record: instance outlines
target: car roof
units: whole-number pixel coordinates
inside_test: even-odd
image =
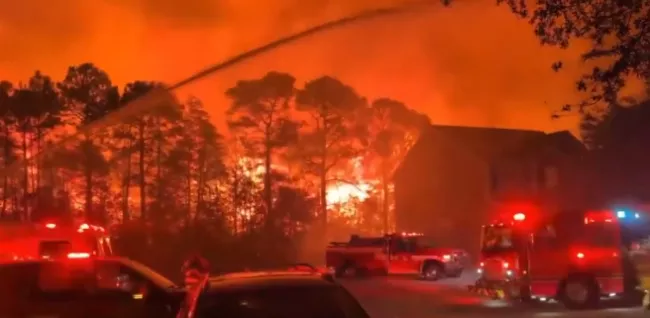
[[[330,287],[334,285],[331,281],[326,279],[322,274],[306,271],[258,271],[256,272],[240,272],[210,277],[209,282],[208,292],[224,292],[244,290],[253,290],[292,287]]]
[[[26,265],[33,264],[38,264],[55,262],[60,261],[73,261],[94,260],[109,261],[113,261],[128,265],[130,261],[126,258],[122,257],[111,256],[109,257],[93,257],[85,259],[76,260],[60,259],[62,260],[40,259],[16,260],[0,260],[0,266]]]

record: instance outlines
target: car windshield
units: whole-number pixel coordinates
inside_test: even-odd
[[[435,240],[430,237],[424,236],[420,236],[412,238],[415,242],[416,246],[424,248],[433,248],[441,246],[435,241]]]
[[[162,288],[174,288],[178,287],[177,285],[167,278],[150,268],[145,265],[138,262],[132,260],[124,259],[123,261],[125,265],[132,267],[134,270],[153,281],[156,285]]]
[[[317,318],[368,318],[369,316],[353,296],[348,293],[344,288],[334,285],[328,286],[304,286],[267,288],[260,290],[219,293],[210,292],[203,294],[199,300],[197,308],[197,317],[213,317],[217,315],[232,318],[261,318],[265,317],[282,318],[300,318],[304,317]]]
[[[505,250],[514,248],[514,244],[513,229],[509,227],[497,226],[489,226],[484,228],[484,233],[482,245],[482,251],[492,251]]]

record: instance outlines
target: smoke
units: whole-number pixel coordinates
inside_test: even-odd
[[[581,71],[576,50],[562,51],[540,47],[528,23],[514,17],[504,8],[496,7],[493,1],[459,1],[450,8],[435,7],[425,12],[370,22],[321,34],[233,68],[196,85],[185,92],[204,98],[217,122],[227,104],[221,93],[237,79],[259,76],[271,69],[292,72],[301,81],[325,74],[337,76],[371,98],[387,96],[402,100],[414,108],[427,114],[437,123],[499,126],[550,130],[575,127],[574,121],[554,122],[549,120],[551,111],[563,104],[578,99],[572,84]],[[90,61],[105,69],[119,85],[135,79],[174,82],[206,66],[288,34],[359,10],[396,3],[400,0],[311,0],[95,0],[60,0],[55,3],[42,0],[0,1],[0,77],[12,80],[25,80],[36,68],[59,79],[68,65]],[[557,58],[564,58],[568,69],[559,74],[552,73],[550,66]]]
[[[119,7],[136,13],[141,17],[143,23],[153,25],[163,25],[174,28],[199,28],[218,24],[226,18],[227,4],[222,1],[196,0],[107,0],[108,3],[114,4]]]

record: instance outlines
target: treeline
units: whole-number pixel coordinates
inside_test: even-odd
[[[422,128],[430,122],[427,117],[413,111],[400,102],[386,98],[369,101],[349,86],[335,78],[324,76],[299,85],[291,74],[271,72],[260,78],[237,81],[226,93],[230,105],[206,105],[197,97],[178,98],[165,90],[163,84],[152,81],[134,81],[118,89],[106,72],[92,64],[86,63],[70,67],[59,82],[38,71],[24,83],[0,82],[0,172],[0,218],[30,221],[79,218],[113,227],[116,233],[121,233],[123,249],[161,259],[180,251],[199,250],[224,260],[224,254],[229,254],[230,263],[255,263],[254,259],[281,258],[288,260],[296,257],[296,246],[306,232],[322,231],[330,224],[343,223],[367,230],[381,231],[390,225],[390,175]],[[367,197],[350,211],[339,205],[328,204],[327,196],[339,184],[361,188]],[[206,111],[207,107],[221,109],[225,106],[229,132],[219,132]]]

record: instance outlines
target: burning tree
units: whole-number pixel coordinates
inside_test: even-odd
[[[429,118],[410,109],[404,104],[398,101],[386,98],[381,98],[374,101],[371,105],[369,115],[370,143],[368,160],[378,162],[369,166],[379,167],[377,174],[380,178],[382,204],[381,211],[384,221],[384,231],[389,233],[390,227],[389,214],[390,206],[389,202],[390,180],[394,171],[419,135],[421,131],[430,125]]]
[[[351,87],[332,77],[324,76],[308,82],[297,94],[297,108],[307,114],[311,121],[305,131],[301,136],[300,146],[304,165],[307,171],[319,177],[319,183],[320,217],[324,227],[327,223],[327,195],[330,172],[336,167],[359,155],[362,151],[362,146],[365,141],[366,134],[364,124],[360,119],[367,102]]]
[[[245,145],[249,156],[263,158],[264,166],[263,189],[264,203],[267,215],[266,219],[268,228],[275,222],[273,203],[273,173],[272,168],[275,151],[285,147],[296,139],[298,125],[289,118],[291,106],[295,91],[294,85],[295,80],[290,74],[275,72],[270,72],[259,79],[238,81],[235,86],[227,90],[226,95],[233,101],[227,113],[229,127],[232,134],[245,136]]]

